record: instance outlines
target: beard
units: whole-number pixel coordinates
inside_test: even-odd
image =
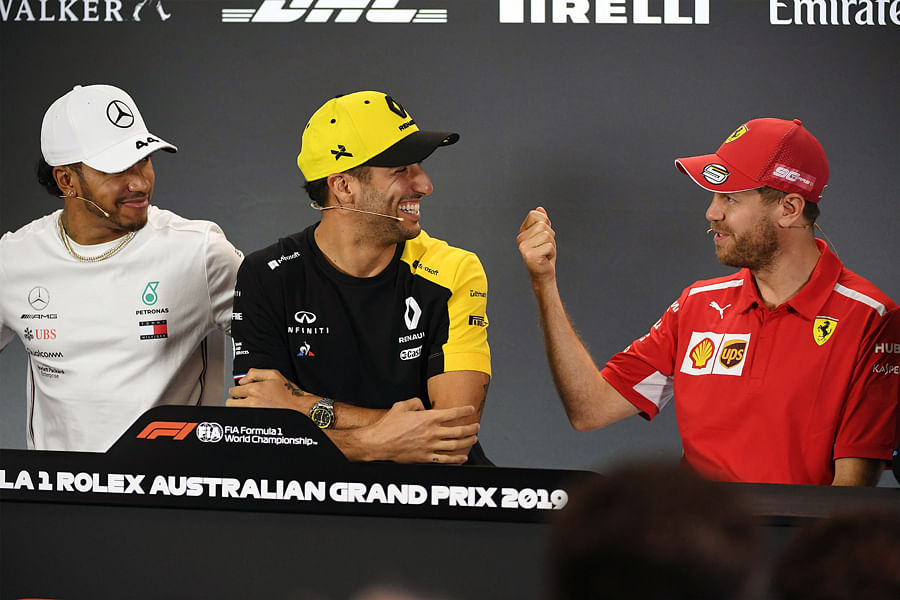
[[[718,259],[723,265],[739,268],[747,268],[753,271],[763,270],[773,264],[779,249],[776,227],[769,217],[765,216],[760,219],[753,230],[739,234],[731,233],[733,243],[730,248],[716,246],[716,254]]]
[[[141,214],[126,219],[118,210],[118,202],[145,196],[149,203],[152,193],[152,186],[150,192],[146,194],[133,194],[127,198],[119,198],[110,209],[105,208],[95,198],[93,191],[81,174],[77,172],[82,188],[82,200],[87,211],[93,215],[102,219],[115,230],[126,232],[136,232],[146,225],[148,217],[146,211]]]
[[[371,242],[395,244],[401,243],[414,238],[418,235],[419,231],[417,227],[410,228],[406,223],[379,215],[388,215],[394,216],[394,212],[391,207],[391,203],[382,191],[367,188],[357,206],[361,210],[370,211],[378,215],[362,215],[369,226],[367,230],[366,236]]]

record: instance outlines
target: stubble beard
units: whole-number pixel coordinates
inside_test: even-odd
[[[418,235],[418,231],[413,232],[404,227],[402,222],[384,216],[372,215],[364,215],[368,226],[366,236],[372,242],[383,244],[398,244],[414,238]],[[379,190],[366,189],[360,204],[361,210],[392,216],[391,203],[385,197],[384,193]]]
[[[779,247],[776,229],[770,218],[765,216],[758,221],[756,228],[749,232],[738,235],[732,233],[733,245],[730,249],[717,247],[716,254],[719,261],[724,265],[737,268],[747,268],[753,271],[760,271],[765,269],[773,264],[778,253]]]

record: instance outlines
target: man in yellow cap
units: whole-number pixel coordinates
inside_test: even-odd
[[[489,464],[475,437],[490,378],[490,355],[487,339],[487,280],[477,255],[428,236],[419,226],[421,200],[434,189],[420,163],[437,148],[457,142],[456,133],[421,131],[402,105],[384,93],[367,91],[336,97],[317,110],[304,129],[298,161],[313,208],[322,211],[322,221],[249,256],[239,272],[234,305],[235,382],[228,405],[289,408],[308,414],[352,460]]]

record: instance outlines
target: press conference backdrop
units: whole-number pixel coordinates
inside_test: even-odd
[[[424,163],[436,189],[422,204],[422,222],[429,234],[478,253],[489,276],[489,329],[494,375],[483,419],[482,444],[498,465],[602,469],[635,457],[680,455],[677,425],[671,407],[650,424],[637,417],[598,432],[578,434],[569,427],[547,370],[531,287],[514,239],[529,208],[546,206],[558,233],[560,289],[575,323],[599,364],[646,332],[688,283],[730,272],[715,259],[704,215],[710,196],[673,168],[674,157],[711,152],[742,122],[760,116],[799,118],[824,144],[833,170],[819,221],[848,265],[899,300],[896,174],[898,168],[900,29],[900,0],[310,0],[272,1],[0,0],[0,230],[14,230],[61,205],[38,187],[33,174],[42,115],[51,102],[76,84],[113,83],[132,93],[152,131],[179,146],[179,154],[154,156],[157,181],[153,202],[188,217],[216,220],[239,248],[250,252],[318,220],[309,208],[295,160],[305,120],[327,97],[362,89],[386,90],[424,127],[459,131],[460,143],[438,151]],[[0,356],[0,447],[25,447],[24,349],[16,340]]]

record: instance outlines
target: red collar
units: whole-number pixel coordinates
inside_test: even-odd
[[[821,239],[815,239],[816,244],[821,254],[809,280],[794,297],[785,303],[795,311],[810,320],[815,319],[831,294],[843,268],[843,264]],[[745,268],[739,272],[744,281],[739,302],[736,307],[740,311],[744,312],[756,305],[763,306],[754,278],[749,269]]]

